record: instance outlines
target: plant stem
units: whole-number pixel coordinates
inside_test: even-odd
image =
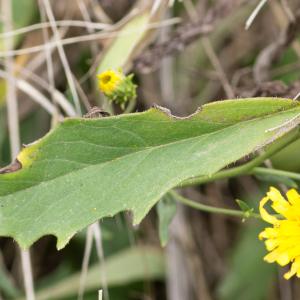
[[[282,176],[297,180],[300,180],[300,174],[292,172],[282,170],[272,169],[261,167],[256,167],[248,174],[259,175],[266,175],[264,174],[271,175]]]
[[[180,183],[178,187],[192,186],[206,183],[221,179],[233,177],[240,175],[252,174],[253,169],[263,163],[265,160],[284,148],[285,147],[299,138],[299,133],[297,129],[296,131],[287,136],[282,138],[272,145],[262,154],[251,161],[243,165],[230,169],[226,169],[212,175],[202,176],[188,179]]]
[[[179,202],[180,202],[185,205],[189,206],[195,209],[203,211],[210,213],[221,214],[225,215],[238,217],[243,218],[252,217],[257,219],[261,219],[260,215],[256,213],[250,212],[246,212],[250,215],[247,216],[245,212],[238,210],[229,209],[210,206],[199,203],[184,197],[174,191],[170,191],[169,193]]]

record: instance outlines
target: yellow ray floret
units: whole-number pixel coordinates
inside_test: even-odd
[[[109,95],[113,93],[117,88],[124,78],[124,76],[121,72],[113,70],[107,70],[98,75],[97,76],[99,80],[99,87],[102,92],[106,95]]]
[[[295,275],[300,278],[300,196],[296,190],[292,189],[287,192],[287,199],[284,198],[278,190],[273,187],[272,186],[266,196],[261,200],[259,209],[263,220],[273,225],[273,227],[269,227],[260,233],[259,238],[261,239],[265,239],[265,243],[266,247],[269,252],[264,258],[269,263],[277,262],[279,265],[284,266],[291,263],[291,270],[283,276],[288,279]],[[270,203],[271,208],[276,212],[276,216],[269,214],[265,206]]]

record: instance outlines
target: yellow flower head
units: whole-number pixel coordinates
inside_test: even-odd
[[[99,78],[99,87],[102,92],[106,95],[109,95],[116,91],[116,88],[117,90],[119,84],[121,83],[124,78],[124,76],[120,71],[108,70],[107,70],[96,76]]]
[[[276,188],[271,187],[266,196],[261,200],[259,209],[263,220],[273,225],[273,227],[269,227],[260,233],[259,238],[261,239],[265,239],[265,243],[266,247],[269,252],[264,258],[264,260],[270,263],[277,262],[279,265],[284,266],[291,263],[291,270],[284,275],[284,279],[288,279],[295,275],[300,278],[300,195],[293,188],[286,193],[287,201]],[[270,202],[272,208],[278,215],[270,215],[265,208],[265,205]]]
[[[118,69],[118,71],[112,70],[111,69],[103,72],[97,76],[99,80],[99,87],[109,101],[119,105],[123,109],[125,109],[125,105],[130,101],[134,101],[137,96],[136,90],[137,86],[133,81],[133,74],[124,75],[121,69]]]

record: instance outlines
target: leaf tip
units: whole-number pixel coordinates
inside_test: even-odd
[[[56,246],[57,250],[61,250],[69,243],[71,239],[74,235],[75,234],[71,234],[67,236],[63,236],[55,235],[57,239],[57,241]]]

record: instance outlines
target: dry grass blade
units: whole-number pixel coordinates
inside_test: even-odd
[[[56,110],[53,104],[39,91],[25,80],[11,76],[7,73],[2,70],[0,70],[0,77],[1,77],[16,85],[20,90],[29,95],[30,99],[31,99],[40,105],[51,115],[55,114]],[[73,108],[59,91],[55,90],[54,91],[54,97],[57,102],[62,108],[68,116],[74,116],[77,114],[76,113]]]
[[[50,22],[52,30],[54,35],[56,47],[57,47],[60,58],[62,62],[67,79],[68,83],[73,99],[76,109],[78,115],[81,115],[81,111],[80,102],[77,92],[70,66],[67,59],[61,40],[54,16],[51,8],[49,0],[43,0],[43,3],[45,7],[46,14]]]
[[[82,264],[80,278],[78,294],[78,300],[82,300],[84,295],[86,279],[88,271],[89,263],[90,258],[91,254],[93,239],[93,230],[92,226],[89,226],[87,230],[86,237],[85,246]]]
[[[106,274],[105,259],[104,254],[102,241],[102,237],[101,230],[99,222],[95,222],[95,223],[91,225],[93,231],[96,247],[97,252],[100,263],[102,265],[101,274],[101,280],[104,292],[104,298],[105,300],[109,300],[109,296],[107,280]]]
[[[85,28],[88,30],[92,29],[95,30],[100,30],[107,29],[111,27],[111,25],[107,24],[97,23],[89,21],[75,20],[56,20],[56,25],[60,27],[76,27]],[[12,31],[0,33],[0,39],[5,39],[14,36],[32,32],[32,31],[44,29],[51,27],[51,23],[49,22],[41,22],[43,23],[39,23],[24,27]]]
[[[245,29],[248,30],[259,13],[263,7],[267,2],[269,0],[260,0],[260,1],[247,20],[245,24]]]
[[[73,37],[60,40],[60,45],[64,46],[73,44],[86,42],[96,40],[106,39],[115,37],[121,34],[119,31],[104,31],[106,32],[101,32]],[[4,51],[0,51],[0,57],[4,57],[11,56],[28,54],[37,52],[44,51],[47,47],[51,49],[57,47],[57,41],[50,41],[49,43],[25,48],[21,49]],[[181,22],[181,18],[174,18],[161,22],[155,22],[147,24],[147,30],[155,29],[160,28],[166,26],[172,26]],[[127,33],[129,35],[135,32],[139,32],[139,28],[135,30]]]

